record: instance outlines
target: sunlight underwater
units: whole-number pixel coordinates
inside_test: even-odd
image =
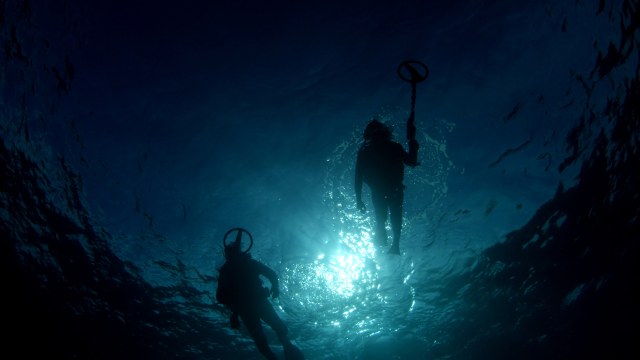
[[[353,161],[366,119],[362,120],[327,153],[319,184],[320,200],[304,192],[294,201],[268,189],[296,182],[282,181],[275,170],[264,189],[246,195],[254,202],[230,201],[228,210],[220,209],[220,219],[237,219],[247,206],[247,221],[256,240],[252,254],[279,272],[283,296],[273,302],[307,359],[560,359],[637,357],[638,292],[637,288],[640,193],[639,189],[640,77],[638,35],[639,6],[637,1],[603,1],[586,16],[580,4],[564,17],[613,23],[611,33],[599,34],[610,42],[595,45],[586,73],[571,75],[571,92],[566,93],[571,120],[565,135],[548,135],[564,153],[552,162],[569,181],[550,181],[539,174],[552,156],[544,153],[546,145],[537,146],[537,168],[530,166],[517,184],[509,181],[491,183],[498,196],[484,188],[477,190],[461,181],[501,169],[506,179],[522,168],[510,163],[512,154],[533,151],[529,141],[507,149],[484,169],[455,164],[453,152],[469,151],[452,145],[459,120],[433,116],[418,134],[423,165],[408,171],[401,257],[386,254],[386,248],[373,246],[371,217],[356,210],[353,189]],[[0,162],[0,204],[3,274],[8,285],[5,348],[8,354],[89,359],[260,359],[246,330],[236,331],[228,328],[228,312],[215,302],[216,268],[221,265],[220,234],[236,224],[212,220],[197,224],[209,233],[182,243],[175,233],[156,231],[166,225],[154,223],[148,199],[135,198],[121,214],[99,213],[85,182],[92,161],[68,150],[83,142],[69,114],[57,112],[58,105],[71,95],[75,75],[72,60],[63,55],[72,45],[64,29],[47,31],[51,24],[40,17],[52,8],[19,0],[2,3],[2,83]],[[374,114],[401,134],[408,110],[384,106]],[[126,234],[102,226],[135,210],[137,218],[117,229],[144,224]],[[205,196],[230,200],[222,187]],[[255,180],[248,176],[230,182],[232,187]],[[274,349],[280,356],[283,350],[267,328]],[[535,112],[544,107],[538,98]],[[529,194],[510,198],[517,191]],[[523,111],[516,103],[513,114]]]

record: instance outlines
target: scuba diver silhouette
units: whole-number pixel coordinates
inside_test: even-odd
[[[375,214],[375,238],[378,245],[387,245],[386,221],[389,215],[393,234],[393,243],[388,253],[399,254],[399,243],[401,234],[402,218],[402,210],[404,194],[404,165],[413,167],[418,165],[417,156],[419,145],[415,138],[415,126],[413,138],[409,140],[409,152],[405,151],[402,145],[392,140],[392,133],[389,127],[376,119],[372,119],[366,127],[364,133],[364,142],[358,151],[355,170],[355,189],[357,206],[360,211],[365,212],[366,208],[362,198],[362,192],[363,182],[367,184],[371,191],[371,196]]]
[[[406,127],[406,132],[409,148],[409,152],[405,151],[402,145],[392,140],[392,133],[390,128],[376,119],[369,122],[364,131],[364,142],[358,151],[355,169],[355,191],[357,207],[360,211],[365,212],[366,208],[362,198],[362,191],[363,181],[370,188],[375,215],[375,238],[378,245],[387,245],[386,222],[389,215],[393,234],[393,243],[388,253],[399,254],[399,245],[402,223],[402,211],[404,196],[404,165],[414,167],[419,164],[417,160],[419,145],[416,139],[415,112],[416,88],[417,84],[426,80],[429,74],[429,68],[420,61],[412,60],[403,61],[398,67],[396,72],[402,80],[410,83],[412,87],[411,110]]]
[[[266,322],[276,333],[284,348],[285,359],[292,360],[305,359],[301,351],[289,340],[287,327],[277,314],[268,299],[270,294],[275,300],[279,295],[279,284],[277,275],[272,269],[252,258],[249,252],[253,244],[253,239],[250,233],[242,228],[232,228],[224,235],[224,250],[226,261],[220,269],[216,294],[216,300],[231,310],[230,326],[235,329],[240,329],[240,318],[254,341],[256,346],[266,359],[278,359],[268,344],[261,321]],[[246,250],[242,250],[241,241],[243,232],[249,235],[250,244]],[[270,290],[262,285],[261,276],[267,277],[271,284]],[[227,236],[237,230],[235,241],[227,244]]]

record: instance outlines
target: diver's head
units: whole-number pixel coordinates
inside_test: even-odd
[[[241,249],[240,242],[232,242],[229,244],[225,245],[224,250],[225,258],[228,259],[234,258],[241,254]]]
[[[383,123],[376,119],[369,122],[364,131],[363,135],[365,140],[391,140],[391,131],[389,127]]]

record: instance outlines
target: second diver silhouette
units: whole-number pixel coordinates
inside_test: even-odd
[[[266,335],[263,330],[262,321],[268,324],[274,330],[283,346],[286,360],[304,360],[303,354],[288,338],[288,330],[285,324],[276,313],[268,298],[270,294],[274,298],[279,297],[279,284],[277,275],[273,270],[250,256],[249,251],[253,243],[253,239],[250,233],[242,228],[233,228],[226,233],[224,239],[224,250],[226,261],[220,269],[216,297],[217,301],[231,310],[230,326],[235,329],[240,329],[240,318],[254,341],[256,346],[266,359],[272,360],[278,358],[269,346]],[[246,250],[242,250],[242,233],[249,235],[250,244]],[[271,284],[271,289],[263,287],[260,276],[267,278]],[[226,239],[233,231],[237,232],[235,241],[227,244]]]
[[[363,182],[367,184],[371,192],[371,198],[375,214],[375,240],[378,245],[387,245],[386,223],[389,215],[393,234],[393,241],[389,253],[400,254],[399,243],[401,234],[403,201],[404,195],[404,165],[413,167],[418,165],[417,157],[419,145],[414,136],[409,139],[409,152],[405,151],[401,144],[392,140],[392,133],[389,127],[376,119],[369,122],[364,131],[364,142],[358,151],[355,169],[355,191],[357,206],[360,211],[365,212],[366,208],[362,198],[362,192]]]

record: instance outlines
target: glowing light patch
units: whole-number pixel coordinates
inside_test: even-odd
[[[349,297],[354,294],[356,287],[356,282],[361,278],[361,274],[365,266],[364,260],[355,254],[338,254],[327,262],[317,264],[315,271],[317,277],[323,279],[328,289],[334,293],[344,297]]]

